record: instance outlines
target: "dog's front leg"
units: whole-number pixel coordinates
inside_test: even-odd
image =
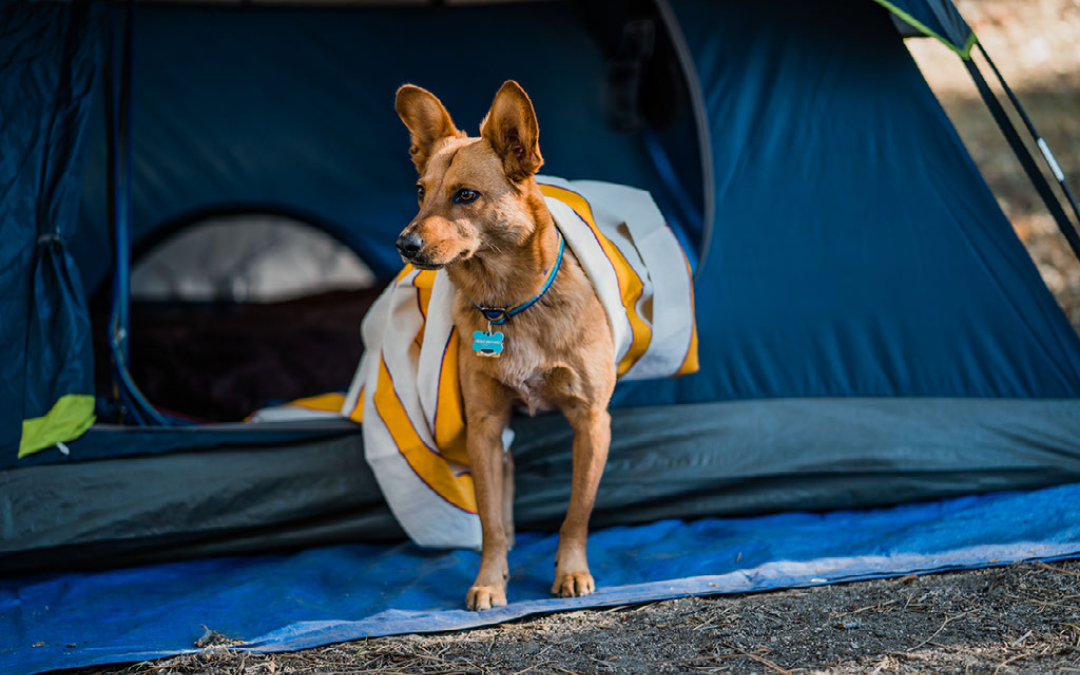
[[[465,385],[467,422],[467,449],[474,485],[482,531],[482,547],[480,569],[475,582],[468,592],[466,601],[468,610],[482,610],[507,604],[506,591],[508,576],[507,550],[508,540],[503,517],[504,455],[502,435],[510,416],[510,399],[501,384],[482,376],[472,376]]]
[[[574,407],[564,411],[574,431],[571,497],[566,517],[560,531],[560,540],[556,555],[556,574],[551,593],[566,597],[589,595],[595,590],[595,584],[588,567],[586,552],[589,520],[600,480],[607,458],[610,441],[610,416],[605,407]]]

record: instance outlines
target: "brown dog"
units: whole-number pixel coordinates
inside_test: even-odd
[[[499,358],[486,358],[474,352],[468,339],[460,339],[460,379],[465,405],[468,456],[475,487],[483,540],[479,573],[465,600],[469,609],[481,610],[506,604],[507,550],[513,539],[513,464],[500,439],[516,403],[530,410],[559,409],[574,429],[572,489],[568,511],[560,531],[553,593],[566,597],[590,594],[596,588],[585,557],[588,523],[608,451],[611,424],[607,408],[616,380],[613,338],[604,308],[580,263],[567,247],[552,283],[539,301],[499,326],[507,345]],[[404,260],[419,269],[445,269],[457,289],[452,312],[457,331],[464,336],[491,329],[488,318],[476,308],[508,308],[540,295],[559,259],[561,239],[534,176],[543,162],[538,145],[538,125],[530,99],[515,81],[502,85],[475,139],[458,130],[440,101],[427,90],[407,84],[397,91],[396,110],[411,133],[410,153],[419,173],[417,188],[420,211],[396,242]]]

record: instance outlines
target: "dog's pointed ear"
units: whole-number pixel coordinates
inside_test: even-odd
[[[517,82],[511,80],[504,83],[497,94],[490,110],[481,124],[481,136],[488,141],[502,160],[507,175],[513,180],[522,180],[536,173],[543,163],[538,144],[538,126],[534,109],[528,96]]]
[[[411,136],[410,154],[419,173],[423,173],[434,146],[439,140],[449,137],[461,137],[465,135],[456,128],[450,116],[438,98],[425,89],[407,83],[397,90],[395,106],[396,111],[410,132]]]

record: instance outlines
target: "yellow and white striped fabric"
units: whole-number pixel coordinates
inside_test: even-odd
[[[362,424],[365,455],[394,514],[410,537],[421,546],[444,548],[480,548],[481,533],[472,480],[468,467],[462,399],[458,378],[458,338],[450,313],[454,288],[444,271],[420,271],[407,266],[370,309],[361,328],[366,351],[344,402],[342,413]],[[642,379],[674,376],[695,372],[698,367],[692,281],[685,256],[648,192],[614,184],[537,176],[548,206],[563,236],[596,287],[613,331],[619,379]],[[509,429],[503,439],[507,449],[513,437]]]

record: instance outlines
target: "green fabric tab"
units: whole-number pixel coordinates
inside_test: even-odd
[[[38,451],[52,446],[59,442],[66,442],[81,436],[94,422],[94,397],[90,395],[70,395],[61,396],[45,416],[23,421],[22,433],[18,455],[21,458]]]
[[[963,46],[957,45],[940,35],[912,16],[886,0],[873,0],[883,6],[902,20],[929,37],[936,39],[958,55],[963,60],[968,62],[971,58],[971,50],[977,40],[973,31],[968,37]]]

